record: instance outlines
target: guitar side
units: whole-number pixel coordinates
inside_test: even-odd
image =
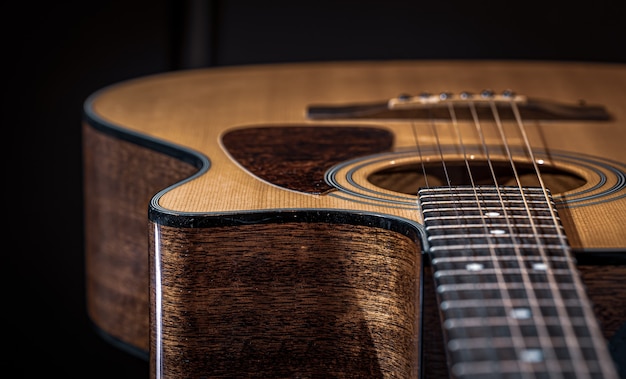
[[[563,84],[578,74],[588,74],[589,67],[548,65],[473,65],[475,76],[469,78],[454,64],[394,62],[382,64],[338,64],[225,70],[203,73],[176,73],[111,88],[92,99],[85,123],[86,242],[89,312],[96,325],[114,339],[147,358],[151,330],[154,340],[167,343],[152,350],[169,349],[170,358],[191,351],[199,355],[190,361],[216,364],[210,367],[192,367],[200,372],[257,371],[269,361],[273,371],[288,374],[297,367],[319,374],[333,358],[341,368],[374,372],[400,372],[415,376],[429,364],[419,365],[423,322],[417,307],[422,301],[424,263],[420,254],[421,225],[414,209],[390,210],[375,202],[357,202],[350,198],[291,190],[253,176],[225,149],[223,137],[230,131],[261,125],[288,127],[312,125],[302,116],[307,104],[319,102],[373,101],[407,91],[406,87],[454,90],[489,87],[513,87],[531,94],[539,89],[523,80],[539,72],[540,79],[551,78],[556,82],[545,93],[556,98],[575,91]],[[626,302],[614,280],[623,274],[624,229],[617,221],[625,208],[622,188],[607,201],[585,206],[586,198],[571,207],[564,206],[566,227],[583,262],[594,264],[581,270],[588,283],[607,338],[613,335],[625,317],[611,302]],[[543,129],[548,148],[557,151],[573,149],[623,167],[624,157],[615,138],[605,141],[558,138],[559,133],[574,127],[591,136],[596,133],[578,124],[556,123]],[[624,135],[623,110],[618,107],[620,90],[598,84],[587,89],[592,79],[586,79],[577,93],[607,105],[617,119],[596,128],[611,131],[611,135]],[[353,121],[314,122],[327,129],[361,127],[391,131],[394,137],[392,152],[410,144],[401,122]],[[618,78],[615,88],[624,82],[624,69],[619,67],[597,67],[598,78]],[[175,359],[151,370],[189,371],[189,365]],[[168,288],[164,293],[148,293],[149,274],[155,288]],[[346,84],[372,76],[377,79],[351,87]],[[314,161],[329,166],[337,162],[334,156]],[[599,298],[608,288],[617,294],[609,300]],[[607,102],[599,93],[606,90],[616,97]],[[187,338],[196,343],[181,347],[176,342]],[[248,94],[234,102],[233,95],[245,90]],[[151,328],[148,316],[152,308],[152,325],[162,325],[163,329]],[[203,319],[208,308],[215,319]],[[591,255],[617,261],[587,259]],[[155,261],[155,253],[169,259]],[[158,300],[161,306],[149,307]]]

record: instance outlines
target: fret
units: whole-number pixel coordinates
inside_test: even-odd
[[[446,320],[443,325],[446,330],[463,329],[463,333],[469,336],[476,334],[475,337],[479,337],[487,335],[491,335],[490,328],[495,327],[508,327],[510,324],[510,315],[505,313],[501,316],[486,316],[454,318],[452,317]],[[561,323],[561,319],[553,315],[554,316],[545,316],[541,318],[541,325],[550,328],[550,335],[556,337],[563,337],[564,333]],[[585,328],[587,320],[583,317],[574,317],[570,318],[571,325],[580,327],[574,329],[579,337],[590,337],[589,331]],[[533,320],[529,318],[519,322],[523,336],[537,336],[537,323]],[[477,329],[481,331],[476,333]]]
[[[441,279],[447,276],[457,277],[462,279],[465,276],[480,277],[488,275],[493,278],[496,273],[500,273],[507,277],[507,275],[516,275],[510,277],[517,277],[526,272],[530,275],[540,275],[545,276],[545,270],[538,270],[534,272],[520,268],[517,262],[514,262],[518,267],[512,268],[493,269],[493,267],[487,268],[483,265],[480,270],[474,269],[467,269],[467,264],[460,266],[456,269],[452,268],[444,269],[437,269],[435,273],[435,278]],[[571,278],[571,273],[568,269],[551,269],[551,273],[557,278],[561,276]]]
[[[546,206],[545,200],[530,201],[532,200],[506,201],[495,200],[491,201],[482,201],[478,202],[469,200],[470,201],[442,201],[425,204],[422,207],[422,212],[427,213],[431,211],[435,211],[446,210],[444,211],[470,212],[473,210],[480,211],[482,210],[484,215],[488,213],[486,210],[499,213],[503,212],[516,211],[522,210],[527,212],[531,210],[534,212],[548,211],[549,213],[550,208]]]
[[[456,246],[456,242],[461,242],[466,241],[465,245],[466,247],[483,244],[491,245],[495,248],[508,244],[530,244],[541,241],[543,245],[553,244],[564,237],[557,234],[550,234],[512,233],[508,233],[504,230],[500,229],[493,229],[488,233],[480,234],[476,233],[454,234],[442,234],[432,235],[428,237],[428,241],[431,242],[431,246],[438,247]],[[448,245],[451,241],[455,244]]]
[[[466,190],[461,187],[453,187],[443,188],[443,186],[441,191],[431,188],[421,196],[423,200],[436,199],[448,199],[452,196],[455,198],[459,197],[468,198],[474,198],[478,197],[487,199],[492,198],[517,198],[522,194],[526,197],[544,198],[551,193],[548,191],[544,192],[539,188],[532,189],[529,187],[522,191],[514,187],[500,187],[499,190],[492,189],[492,190],[487,189],[488,187],[476,187],[476,190]]]
[[[551,339],[550,342],[553,346],[552,353],[548,356],[545,351],[541,347],[541,343],[538,339],[532,340],[523,339],[527,344],[524,348],[520,349],[509,343],[510,338],[494,338],[484,339],[476,338],[478,339],[460,340],[452,340],[449,344],[449,350],[453,361],[461,361],[466,362],[488,360],[496,359],[500,361],[505,361],[517,359],[522,363],[532,363],[537,364],[537,368],[545,370],[544,362],[547,360],[560,365],[566,364],[574,360],[567,347],[567,342],[560,339]],[[580,339],[581,344],[580,349],[587,365],[586,367],[593,371],[597,371],[601,370],[592,342],[588,339]]]
[[[480,200],[473,198],[459,198],[451,200],[440,200],[425,204],[423,209],[438,208],[443,206],[446,207],[454,206],[456,208],[463,208],[469,205],[476,207],[490,207],[504,205],[508,208],[511,207],[519,207],[521,203],[523,205],[527,204],[531,206],[535,209],[547,209],[550,204],[547,204],[545,199],[517,199],[507,198],[503,199],[497,198],[490,199],[480,198]]]
[[[472,194],[477,193],[481,194],[498,193],[496,192],[505,193],[515,193],[517,194],[522,193],[527,194],[538,193],[542,193],[545,191],[538,187],[524,187],[522,188],[514,186],[501,186],[497,187],[493,186],[478,186],[474,187],[468,186],[443,186],[439,187],[432,187],[421,190],[420,197],[426,198],[430,196],[435,196],[439,194],[457,194],[461,193],[468,194]],[[544,190],[549,194],[550,193],[549,189]]]
[[[595,322],[592,309],[576,271],[574,259],[549,191],[538,188],[497,187],[437,187],[418,190],[419,205],[422,213],[437,296],[452,373],[459,378],[478,378],[498,372],[507,378],[521,378],[530,372],[532,377],[550,377],[555,372],[559,378],[604,378],[607,374],[602,367],[610,361],[603,338]]]
[[[561,273],[553,272],[549,275],[545,272],[526,272],[519,270],[488,270],[475,273],[462,270],[436,271],[435,276],[439,284],[467,284],[490,283],[500,284],[500,281],[503,280],[507,283],[524,283],[526,278],[533,283],[546,283],[553,280],[559,283],[573,283],[574,279],[570,272],[562,271]]]
[[[519,324],[524,318],[524,316],[533,316],[533,313],[530,309],[531,304],[521,299],[514,301],[516,299],[511,299],[511,304],[485,305],[490,302],[488,298],[481,301],[481,306],[477,306],[475,301],[469,300],[464,300],[446,301],[446,307],[442,311],[446,317],[444,324],[451,320],[467,320],[469,323],[474,318],[485,324],[487,319],[491,323],[500,318],[509,322],[512,316]],[[531,319],[533,323],[540,322],[544,325],[550,325],[550,320],[557,320],[559,315],[554,302],[549,299],[537,299],[535,306],[537,312],[534,316],[541,316],[539,320],[535,318]],[[570,299],[563,302],[562,306],[566,311],[570,318],[570,322],[575,326],[577,321],[584,320],[584,313],[582,308],[584,304],[576,299]]]
[[[521,328],[525,325],[541,326],[549,329],[551,325],[562,324],[562,316],[558,311],[565,311],[568,316],[568,323],[578,336],[586,336],[589,332],[584,307],[587,305],[575,299],[566,300],[564,305],[557,306],[554,302],[550,303],[550,299],[538,299],[536,304],[531,304],[522,299],[511,299],[510,304],[488,305],[498,299],[484,299],[479,302],[475,300],[458,300],[446,301],[442,312],[445,318],[444,324],[446,328],[450,326],[470,328],[476,326],[471,323],[479,323],[484,327],[497,327],[501,322]],[[462,307],[461,303],[472,303]]]
[[[450,251],[454,252],[455,250],[466,251],[470,250],[469,253],[472,253],[481,251],[489,253],[494,246],[488,243],[480,243],[473,245],[463,244],[459,244],[440,246],[429,247],[431,252]],[[548,245],[533,243],[524,243],[520,244],[514,243],[509,243],[507,244],[498,244],[498,249],[510,249],[512,250],[516,248],[528,250],[545,248],[548,249],[557,249],[562,247],[562,245],[552,244],[553,245]]]
[[[468,199],[466,200],[451,200],[447,201],[441,200],[426,203],[422,203],[422,210],[425,211],[432,209],[444,208],[453,209],[477,209],[481,208],[504,209],[514,209],[519,208],[527,210],[526,204],[532,206],[532,209],[539,210],[549,209],[550,205],[554,203],[547,204],[544,198],[535,200],[529,199],[519,199],[515,200],[511,199],[505,200],[497,199],[489,200],[483,199],[479,200],[473,199]]]
[[[447,251],[443,249],[432,252],[431,256],[434,262],[438,262],[440,269],[444,263],[465,264],[465,269],[469,271],[479,271],[487,264],[496,265],[501,268],[513,268],[523,266],[533,270],[538,270],[547,269],[553,267],[560,267],[571,270],[571,266],[575,261],[573,257],[564,255],[567,251],[562,244],[551,248],[544,246],[541,252],[536,249],[523,248],[493,249],[488,247],[467,249],[459,249],[455,251]]]
[[[520,222],[510,223],[496,222],[492,220],[490,224],[480,222],[469,224],[462,223],[451,225],[445,224],[430,225],[424,229],[429,230],[429,235],[448,234],[461,232],[474,234],[489,227],[490,228],[499,228],[511,230],[517,233],[529,233],[533,232],[533,224],[528,221],[528,223],[518,223]],[[541,233],[558,229],[563,231],[564,230],[562,226],[554,226],[554,222],[551,218],[549,223],[544,221],[542,224],[535,225],[536,230]]]
[[[495,298],[493,299],[483,299],[480,304],[469,300],[442,301],[440,304],[440,308],[444,311],[454,308],[491,307],[499,307],[508,305],[512,307],[520,308],[529,306],[529,300],[524,298],[517,299],[503,298]],[[561,302],[563,306],[579,306],[585,302],[581,299],[565,299]],[[538,306],[543,306],[548,307],[555,304],[553,299],[536,299],[535,302]]]
[[[529,300],[525,298],[521,298],[515,299],[511,298],[505,299],[500,298],[488,299],[481,299],[480,303],[470,299],[446,300],[441,302],[440,307],[446,318],[478,317],[482,318],[489,317],[513,317],[517,320],[521,319],[524,313],[527,314],[526,310],[530,310],[531,305],[536,306],[536,312],[535,316],[540,316],[543,318],[558,317],[559,315],[554,299],[548,298],[534,300],[534,304],[530,304]],[[585,304],[580,298],[573,298],[571,299],[563,299],[560,305],[570,317],[575,318],[584,317],[584,309]],[[543,321],[539,318],[538,322]]]
[[[513,299],[520,298],[533,297],[539,299],[548,299],[557,296],[566,299],[572,299],[580,296],[578,288],[573,286],[561,285],[556,289],[548,285],[540,283],[533,283],[532,287],[528,288],[526,284],[514,283],[502,283],[498,284],[484,283],[473,284],[443,285],[437,287],[437,292],[442,300],[462,300],[473,299],[479,301],[486,299],[493,299],[505,296]]]
[[[509,282],[481,283],[483,282],[475,283],[464,283],[456,281],[454,284],[441,284],[436,287],[437,292],[441,294],[448,292],[458,293],[460,291],[471,291],[480,290],[486,292],[493,290],[530,290],[526,284],[522,282]],[[551,289],[551,283],[532,283],[532,290],[540,290]],[[558,288],[562,291],[573,290],[577,288],[569,283],[560,283]]]
[[[517,203],[521,202],[525,199],[541,206],[547,204],[553,204],[553,201],[549,200],[547,202],[545,195],[542,193],[538,193],[524,194],[523,198],[521,197],[521,193],[486,194],[459,194],[455,193],[447,194],[439,193],[441,194],[429,195],[426,194],[421,198],[429,203],[439,204],[462,203],[474,203],[487,202],[491,203],[496,202],[513,203]]]
[[[441,207],[422,209],[422,213],[427,217],[431,218],[436,217],[438,218],[444,216],[454,217],[458,219],[462,219],[468,216],[482,216],[493,217],[489,214],[504,216],[505,211],[504,207],[496,207],[492,206],[490,207]],[[506,217],[522,216],[535,218],[540,216],[551,217],[551,212],[547,209],[534,209],[528,210],[523,207],[508,207],[506,210]]]
[[[429,223],[429,228],[442,227],[454,227],[467,225],[468,226],[477,224],[481,225],[502,224],[507,224],[507,222],[517,225],[529,225],[530,221],[527,214],[508,214],[506,218],[502,215],[498,216],[489,216],[478,213],[471,215],[466,214],[461,216],[457,215],[453,215],[428,216],[424,217],[423,221]],[[534,215],[533,222],[538,225],[549,225],[554,226],[555,220],[560,221],[558,217],[553,217],[549,215],[543,216]],[[458,224],[450,225],[450,221],[453,221]],[[522,224],[519,222],[526,222],[526,224]]]
[[[443,251],[435,252],[431,254],[433,261],[438,262],[438,269],[443,267],[443,263],[458,264],[464,264],[467,271],[479,271],[486,267],[485,264],[495,265],[499,268],[513,268],[524,266],[528,269],[539,270],[555,267],[559,267],[571,270],[571,266],[575,261],[573,257],[564,255],[563,245],[552,248],[544,247],[543,251],[539,252],[535,249],[491,249],[487,248],[479,249],[463,249],[452,252]]]
[[[530,368],[531,362],[522,362],[519,360],[511,359],[509,360],[499,360],[497,364],[490,360],[482,361],[468,361],[457,363],[451,367],[451,371],[454,376],[458,378],[473,379],[483,379],[487,377],[492,377],[496,372],[498,377],[509,379],[520,379],[529,377],[525,372],[532,372],[531,378],[548,378],[555,377],[567,379],[581,378],[602,379],[607,379],[600,363],[596,361],[588,362],[590,374],[586,375],[579,373],[574,365],[568,360],[558,362],[559,371],[548,370],[544,365],[534,364]]]
[[[539,262],[536,256],[529,254],[520,256],[512,255],[498,255],[494,257],[485,255],[465,256],[450,256],[443,255],[436,257],[431,260],[432,265],[443,267],[444,264],[453,265],[462,265],[467,269],[466,265],[478,262],[485,267],[493,267],[493,263],[505,268],[511,268],[520,267],[520,262],[524,262],[527,268],[544,267],[540,265],[548,264],[553,266],[558,265],[563,268],[570,268],[569,263],[574,261],[573,257],[563,255],[563,251],[562,246],[559,246],[552,255],[548,255],[544,258],[549,262]],[[491,252],[485,252],[488,254]]]
[[[511,335],[506,333],[507,328],[501,328],[502,335],[489,335],[486,338],[484,334],[476,333],[476,337],[457,338],[451,339],[449,343],[450,350],[470,350],[483,349],[487,350],[493,346],[499,349],[514,349],[515,345],[511,338]],[[566,359],[571,358],[566,349],[559,349],[567,346],[567,341],[562,337],[550,337],[550,343],[555,349],[557,359]],[[541,349],[541,343],[540,338],[531,336],[524,336],[521,340],[526,348],[531,349]],[[587,337],[581,337],[578,339],[580,347],[585,350],[594,348],[593,341]],[[585,351],[586,355],[595,359],[594,353]],[[485,327],[483,333],[488,329]]]

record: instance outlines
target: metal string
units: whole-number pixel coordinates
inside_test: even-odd
[[[545,242],[541,240],[540,228],[534,219],[531,206],[524,189],[496,102],[487,91],[488,101],[494,121],[507,156],[529,223],[526,227],[530,226],[541,262],[536,262],[544,265],[548,288],[555,306],[567,349],[576,376],[590,377],[590,371],[568,314],[552,267]],[[503,213],[521,276],[532,318],[538,321],[535,325],[541,353],[541,361],[554,377],[562,378],[562,368],[558,358],[548,328],[541,311],[541,302],[537,296],[526,264],[534,262],[521,252],[522,242],[514,232],[514,228],[518,226],[514,219],[519,216],[510,215],[505,203],[503,191],[499,184],[483,129],[474,101],[467,101],[468,105],[486,160]],[[500,285],[505,282],[504,271],[496,252],[495,236],[491,235],[485,212],[480,205],[480,187],[476,184],[453,104],[449,101],[448,106],[450,118],[456,134],[475,199],[494,267],[494,271],[505,308],[511,312],[515,311],[513,299],[509,296],[508,287]],[[504,96],[510,98],[509,104],[514,115],[516,124],[523,141],[527,156],[531,162],[549,211],[561,248],[569,250],[567,240],[551,202],[548,190],[543,179],[514,96],[507,92]],[[523,376],[530,375],[534,359],[526,360],[521,356],[525,349],[519,320],[511,325],[512,342],[518,355],[519,368]],[[435,120],[430,116],[430,127],[433,134],[447,185],[452,193],[454,189],[446,162],[445,156]],[[573,275],[574,283],[578,295],[585,299],[585,293],[577,277],[575,263],[572,259],[566,259],[569,271]],[[424,177],[426,188],[430,188],[423,153],[420,147],[414,121],[412,126]],[[596,325],[590,325],[592,336],[601,338],[592,338],[595,348],[602,340],[601,335]],[[585,320],[593,320],[593,314],[590,307],[582,305]],[[453,207],[460,221],[459,207]],[[458,220],[458,226],[464,226]],[[459,202],[456,196],[454,202]],[[446,100],[447,96],[440,99]]]
[[[450,116],[462,153],[465,166],[473,193],[475,201],[486,240],[490,256],[494,266],[493,270],[498,284],[498,291],[502,300],[506,305],[505,308],[512,309],[511,301],[505,296],[503,287],[504,279],[499,268],[499,262],[496,257],[495,245],[492,238],[489,234],[484,212],[480,204],[480,200],[477,188],[467,155],[467,151],[458,122],[454,108],[453,103],[448,103],[448,108]],[[475,113],[475,109],[471,101],[469,105],[472,112],[474,123],[479,131],[480,129],[478,118]],[[512,336],[515,343],[520,334],[519,328],[516,328],[516,336]],[[495,350],[491,351],[493,360],[497,361],[497,354]],[[485,319],[489,316],[483,307],[482,312]],[[482,295],[482,291],[478,291],[482,300],[485,300]],[[515,350],[519,351],[519,346],[515,346]],[[463,94],[464,97],[470,94]],[[494,337],[491,334],[489,338]],[[489,161],[490,167],[491,162]]]
[[[500,285],[500,291],[502,300],[510,320],[509,324],[513,343],[517,356],[520,358],[524,349],[523,336],[519,323],[516,318],[510,316],[515,309],[513,302],[508,293],[505,279],[503,275],[503,269],[493,243],[493,239],[486,221],[486,217],[481,207],[479,205],[479,210],[485,234],[490,242],[490,251],[494,267],[494,272]],[[472,100],[468,104],[476,132],[480,139],[480,145],[482,149],[489,168],[495,191],[498,197],[503,214],[505,223],[513,240],[513,228],[511,224],[511,218],[504,202],[502,192],[500,187],[484,132],[475,104]],[[528,377],[529,373],[521,367],[518,367],[524,377]],[[477,203],[480,205],[477,188],[473,184]],[[512,243],[517,256],[519,254],[519,248],[516,243]],[[531,306],[536,314],[538,309],[535,304]],[[523,272],[523,263],[518,262],[521,271]],[[525,281],[526,288],[530,284]],[[494,114],[494,118],[498,119],[497,114]],[[533,304],[533,301],[529,299],[529,303]]]
[[[425,186],[426,188],[430,188],[428,181],[428,178],[424,162],[424,157],[420,145],[416,128],[416,124],[414,120],[411,123],[411,127],[413,135],[414,142],[418,153],[419,159],[421,163],[422,174],[424,178]]]
[[[570,359],[573,363],[577,374],[584,373],[586,377],[591,377],[588,366],[585,362],[584,355],[567,312],[562,298],[560,294],[558,283],[552,280],[553,276],[552,268],[547,264],[547,269],[551,293],[558,294],[554,298],[561,326],[565,329],[565,338],[567,349],[570,355]],[[515,103],[511,100],[511,105],[516,121],[519,130],[523,138],[525,146],[541,188],[546,202],[550,211],[551,217],[560,242],[563,249],[569,250],[565,234],[562,232],[558,218],[551,204],[547,188],[542,177],[529,140],[519,109]],[[572,259],[567,260],[569,272],[571,273],[576,285],[578,297],[585,294],[575,275],[577,270]],[[530,218],[534,234],[538,245],[543,247],[540,242],[536,228],[530,216],[530,209],[525,201],[526,208]],[[585,320],[589,320],[593,319],[593,315],[588,307],[582,306],[585,313]],[[540,253],[545,263],[548,259],[545,250],[541,248]],[[593,341],[598,341],[598,338],[594,338]]]
[[[521,241],[514,241],[513,243],[515,254],[524,286],[533,319],[538,321],[535,324],[542,351],[543,359],[549,370],[557,375],[557,377],[563,377],[560,373],[561,369],[548,331],[542,316],[539,301],[536,296],[533,287],[532,282],[526,269],[526,261],[523,257],[520,249]],[[496,103],[491,99],[489,103],[493,117],[499,133],[502,144],[505,150],[519,190],[528,218],[529,223],[537,244],[539,253],[542,257],[542,261],[546,262],[546,253],[538,235],[538,231],[523,188],[508,141]],[[498,194],[505,216],[506,223],[512,240],[517,240],[511,222],[511,218],[508,214],[507,209],[503,201],[501,192],[494,174],[492,170]],[[547,275],[548,278],[552,285],[552,272],[548,268]],[[526,148],[531,151],[530,143],[526,143]],[[547,196],[547,192],[544,186],[543,191]],[[514,105],[514,99],[510,103]],[[549,210],[551,208],[548,202]],[[538,171],[535,172],[539,175]]]

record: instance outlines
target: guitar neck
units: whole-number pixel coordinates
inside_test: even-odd
[[[428,188],[419,191],[419,201],[423,215],[429,252],[432,262],[439,307],[446,342],[449,366],[453,376],[460,378],[479,378],[495,372],[510,377],[616,378],[611,359],[597,325],[589,302],[577,273],[571,251],[549,192],[539,188],[461,186]]]

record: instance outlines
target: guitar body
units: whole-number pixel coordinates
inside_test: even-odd
[[[470,157],[479,181],[489,181],[491,161],[499,174],[513,160],[522,179],[533,174],[532,162],[539,162],[576,260],[603,337],[609,342],[626,320],[626,289],[621,281],[626,273],[626,148],[626,67],[621,65],[543,62],[422,61],[346,62],[230,67],[166,73],[121,83],[96,92],[85,104],[84,131],[86,274],[89,317],[104,336],[122,347],[150,359],[152,377],[396,377],[447,376],[448,370],[423,218],[418,207],[417,190],[427,184],[440,185]],[[476,119],[459,118],[463,139],[440,117],[427,119],[361,114],[316,117],[310,110],[350,104],[375,104],[405,93],[480,91],[484,89],[505,90],[558,103],[600,105],[609,117],[556,117],[546,120],[524,119],[524,134],[510,132],[504,144],[494,119],[481,120],[485,135],[475,134]],[[520,180],[508,174],[502,185]],[[535,155],[528,159],[528,145]]]

